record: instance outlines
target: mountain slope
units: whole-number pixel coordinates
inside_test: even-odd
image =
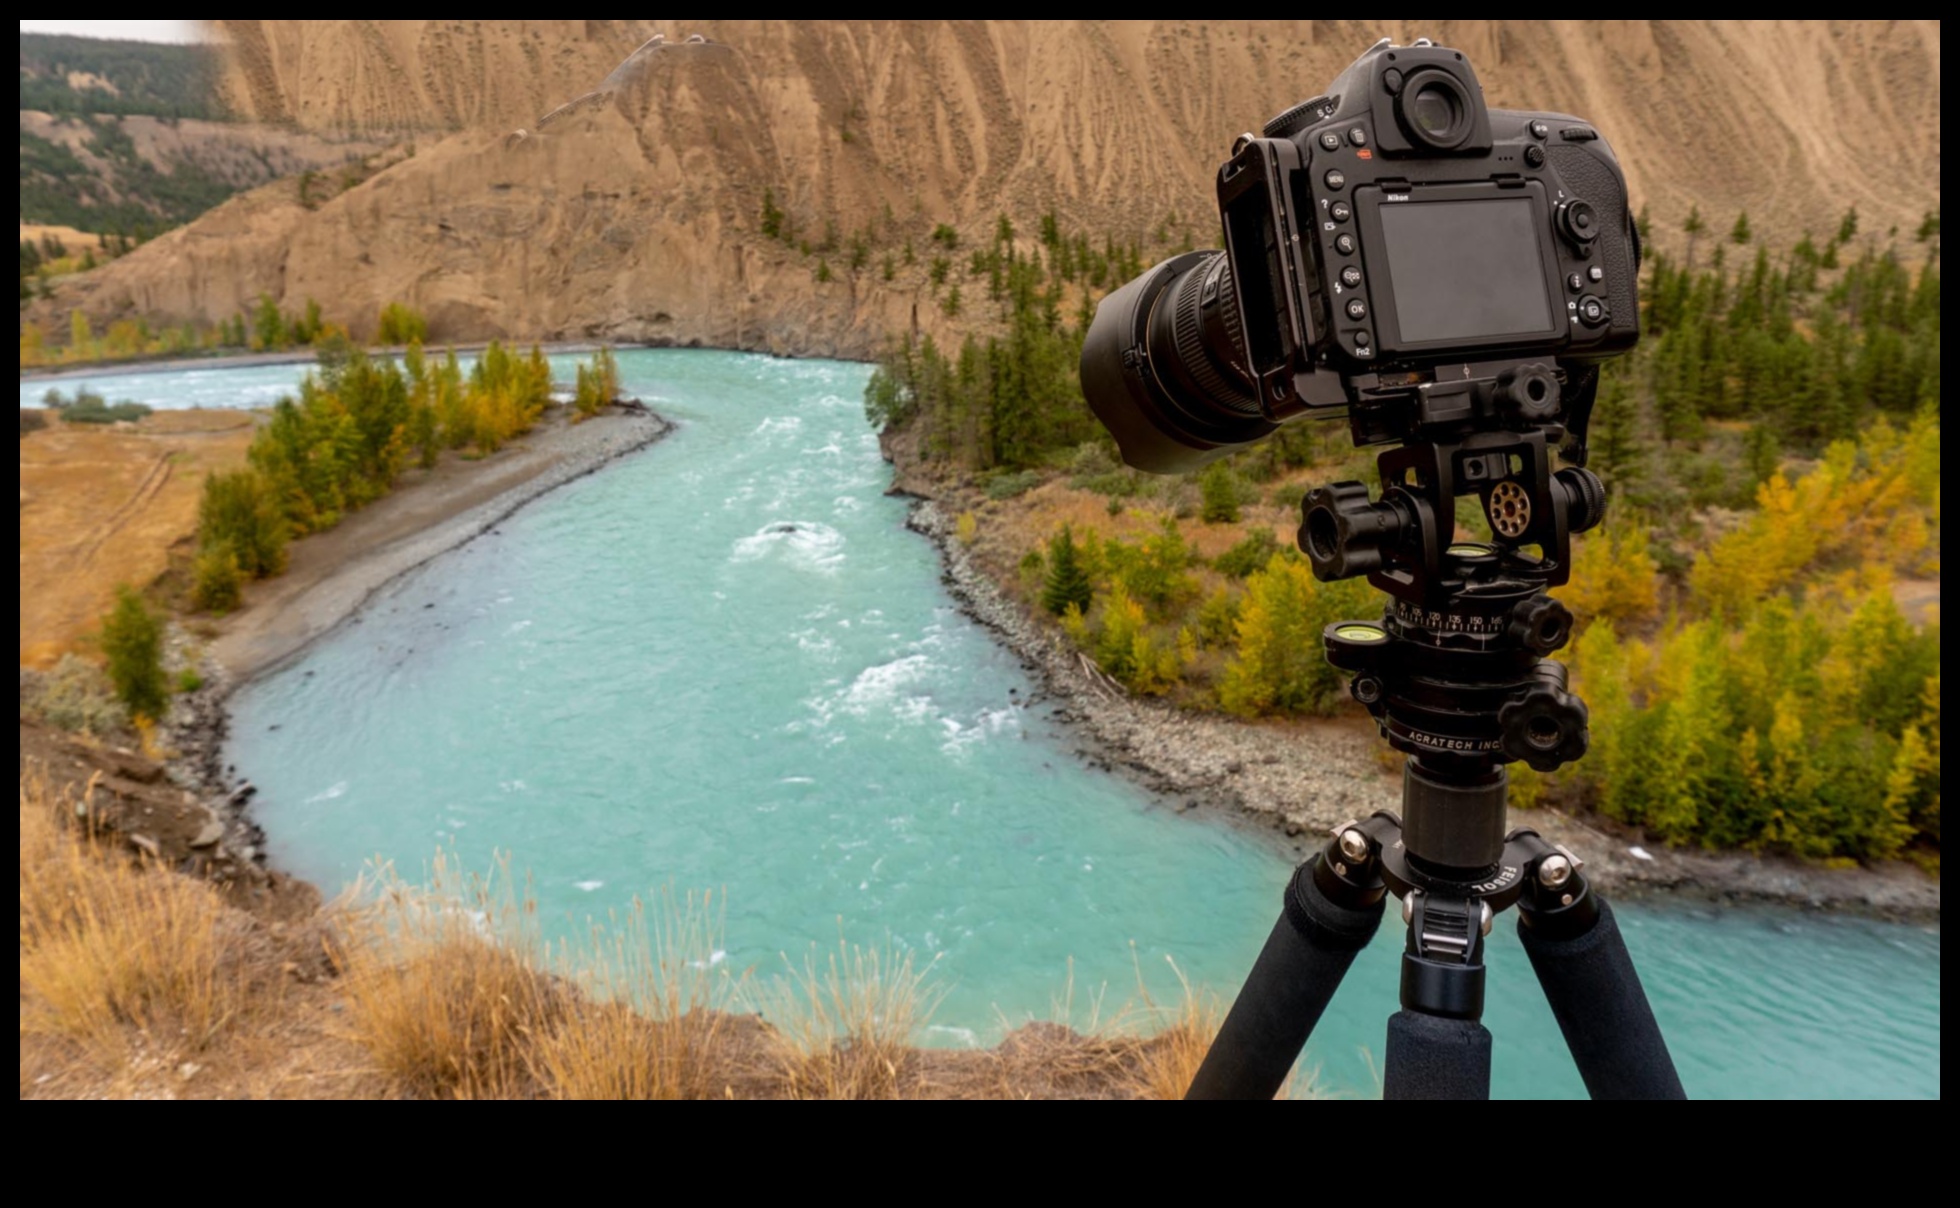
[[[1758,232],[1779,240],[1807,228],[1826,233],[1855,204],[1869,233],[1913,225],[1939,202],[1939,27],[1937,22],[1767,26],[1700,22],[1404,23],[771,23],[683,22],[227,22],[226,105],[239,114],[320,131],[415,134],[419,152],[311,212],[275,184],[63,290],[49,307],[215,319],[262,290],[295,304],[310,295],[358,332],[390,297],[422,305],[440,335],[588,335],[861,354],[898,326],[937,314],[920,264],[885,277],[873,267],[945,221],[973,239],[1004,211],[1027,229],[1050,208],[1071,228],[1134,238],[1177,214],[1203,243],[1215,225],[1210,178],[1234,135],[1317,89],[1377,36],[1432,36],[1471,55],[1493,104],[1574,111],[1609,134],[1665,247],[1692,204],[1721,232],[1745,208]],[[540,127],[538,118],[592,88],[653,33],[670,38],[617,88]],[[807,258],[758,232],[765,189],[817,250]],[[846,245],[862,237],[868,262],[848,272]],[[691,32],[712,44],[678,45]]]

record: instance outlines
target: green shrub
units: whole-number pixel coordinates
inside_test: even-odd
[[[278,574],[284,569],[288,528],[279,499],[266,475],[253,467],[209,474],[199,508],[199,538],[202,551],[222,550],[233,566],[234,574],[260,578]],[[201,585],[205,571],[206,554],[199,553],[198,579]],[[222,576],[214,554],[211,573]],[[236,604],[236,589],[234,585],[232,604]]]
[[[1244,538],[1213,560],[1214,568],[1229,577],[1243,579],[1265,567],[1275,555],[1282,552],[1282,548],[1270,529],[1259,527],[1254,529]]]
[[[240,602],[242,578],[236,554],[229,543],[221,541],[203,546],[196,557],[193,570],[192,604],[200,610],[222,614],[236,608]]]
[[[42,411],[23,409],[20,412],[20,436],[24,437],[32,432],[40,430],[46,427],[46,418]]]
[[[105,424],[125,421],[134,422],[151,414],[152,408],[139,402],[127,401],[110,404],[101,396],[90,391],[80,389],[74,398],[59,407],[59,414],[65,423]]]
[[[599,413],[617,397],[620,389],[617,363],[610,349],[601,347],[594,355],[590,366],[582,365],[577,367],[574,406],[579,419],[589,418]]]
[[[986,482],[985,491],[989,499],[1004,500],[1019,496],[1041,484],[1043,477],[1038,471],[1025,470],[1012,473],[996,475]]]
[[[193,693],[202,689],[206,682],[200,671],[194,667],[187,667],[181,669],[176,678],[176,691],[181,694]]]
[[[100,667],[72,654],[64,654],[51,670],[39,677],[29,708],[45,723],[66,731],[97,735],[113,733],[127,724],[127,713],[116,699],[107,678]]]
[[[133,719],[154,721],[162,716],[167,701],[168,683],[162,665],[162,624],[134,590],[125,585],[118,588],[117,603],[102,625],[101,644],[107,660],[107,673],[114,692]]]
[[[1205,469],[1200,479],[1202,499],[1201,517],[1206,524],[1235,523],[1240,519],[1239,485],[1231,468],[1222,460],[1213,463]]]
[[[381,344],[404,345],[412,343],[425,343],[428,338],[428,325],[425,317],[418,311],[400,302],[389,302],[380,312],[378,323],[377,339]]]

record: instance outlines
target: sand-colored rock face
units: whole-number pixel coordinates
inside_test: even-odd
[[[296,306],[309,296],[359,333],[386,299],[421,305],[439,336],[598,336],[854,354],[874,349],[887,331],[940,317],[920,266],[884,282],[878,260],[943,220],[980,239],[1002,211],[1027,228],[1050,207],[1072,228],[1138,234],[1176,212],[1202,233],[1213,226],[1212,174],[1236,133],[1316,90],[1375,38],[1428,36],[1466,50],[1480,70],[1491,103],[1577,112],[1606,130],[1667,243],[1692,203],[1719,234],[1746,207],[1757,229],[1779,239],[1830,228],[1854,204],[1868,232],[1910,227],[1939,202],[1939,24],[1753,25],[1691,22],[1279,24],[769,23],[679,22],[222,22],[235,54],[225,87],[243,113],[321,130],[395,133],[416,153],[313,211],[301,208],[291,184],[268,186],[76,283],[34,313],[57,321],[75,304],[101,319],[134,309],[165,318],[217,319],[263,290]],[[770,188],[814,241],[829,221],[843,235],[872,226],[872,264],[850,274],[842,247],[827,258],[837,280],[818,283],[814,263],[758,233],[763,189]],[[540,126],[540,117],[593,88],[656,32],[667,37],[615,86]]]

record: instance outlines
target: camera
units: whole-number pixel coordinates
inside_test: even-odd
[[[1482,428],[1544,429],[1579,457],[1597,364],[1630,349],[1636,341],[1638,245],[1621,168],[1596,127],[1566,114],[1489,109],[1467,57],[1424,40],[1407,47],[1378,42],[1338,76],[1326,91],[1267,121],[1262,136],[1241,135],[1216,178],[1225,249],[1174,256],[1103,299],[1085,340],[1080,373],[1086,397],[1131,466],[1156,473],[1184,472],[1273,433],[1281,423],[1315,413],[1348,415],[1358,445]]]

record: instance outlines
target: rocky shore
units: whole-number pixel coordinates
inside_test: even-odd
[[[953,509],[923,497],[913,507],[907,526],[931,540],[941,553],[944,582],[963,610],[1017,654],[1042,687],[1041,704],[1079,729],[1081,757],[1181,803],[1181,811],[1223,814],[1278,832],[1300,859],[1319,847],[1331,827],[1379,809],[1399,810],[1400,780],[1382,754],[1383,745],[1366,719],[1299,723],[1249,723],[1212,714],[1190,712],[1131,696],[1102,676],[1057,630],[1031,617],[978,566],[954,535]],[[1609,832],[1600,825],[1552,809],[1514,810],[1511,825],[1531,827],[1582,856],[1595,886],[1622,897],[1665,892],[1723,901],[1762,901],[1813,909],[1845,910],[1901,920],[1937,921],[1940,913],[1940,883],[1907,863],[1836,870],[1776,856],[1680,850]],[[900,481],[909,488],[919,485],[900,465]]]

